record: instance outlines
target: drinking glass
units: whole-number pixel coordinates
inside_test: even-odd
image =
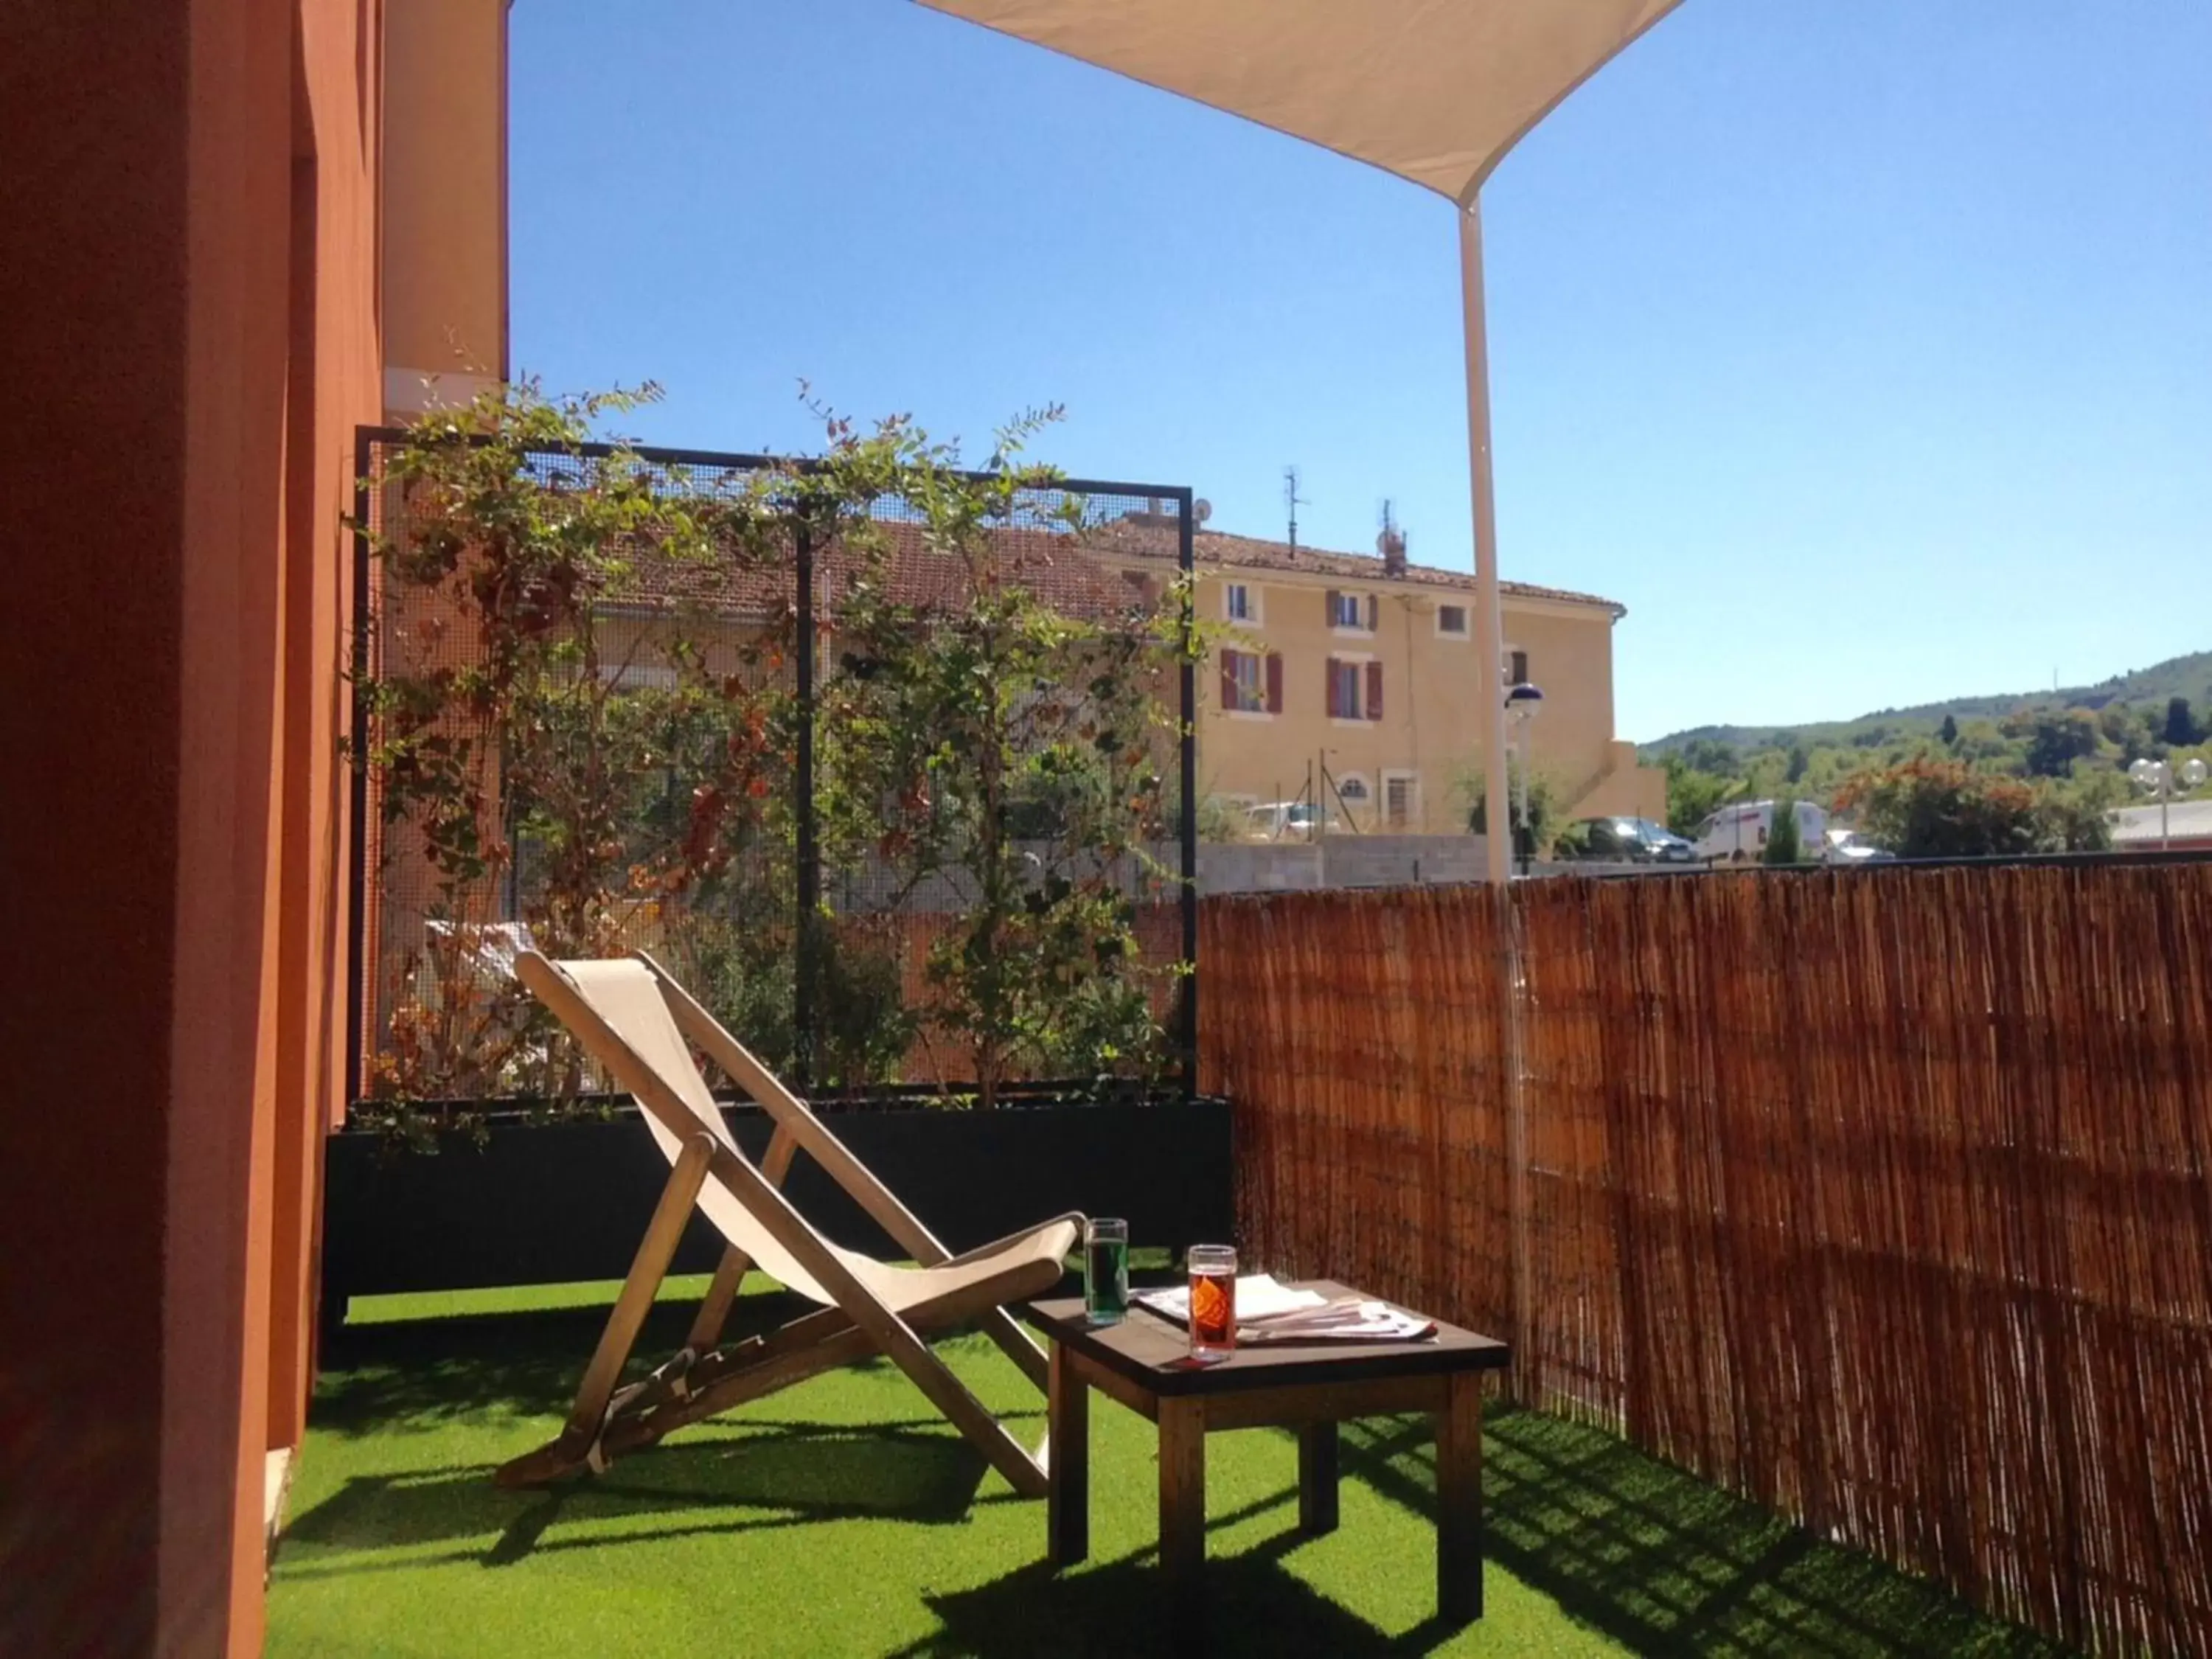
[[[1089,1220],[1085,1229],[1085,1303],[1088,1322],[1097,1327],[1120,1324],[1127,1315],[1128,1304],[1127,1247],[1128,1234],[1127,1219],[1105,1218]]]
[[[1235,1286],[1237,1256],[1233,1248],[1223,1245],[1195,1245],[1188,1250],[1189,1304],[1189,1352],[1194,1358],[1204,1361],[1225,1358],[1234,1352],[1236,1330]]]

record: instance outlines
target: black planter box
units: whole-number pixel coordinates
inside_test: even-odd
[[[611,1118],[549,1124],[495,1119],[483,1147],[453,1137],[431,1155],[394,1149],[373,1132],[340,1132],[326,1140],[323,1273],[324,1320],[341,1320],[349,1296],[610,1279],[625,1275],[669,1170],[633,1108]],[[1061,1103],[963,1111],[922,1107],[823,1114],[828,1127],[953,1251],[975,1247],[1066,1211],[1127,1217],[1133,1244],[1176,1248],[1230,1237],[1232,1208],[1228,1103],[1202,1098],[1143,1104]],[[886,1258],[905,1254],[803,1152],[794,1163],[785,1189],[799,1212],[836,1243]],[[710,1272],[720,1256],[720,1237],[696,1213],[672,1272]],[[758,1109],[737,1105],[724,1114],[742,1149],[757,1160],[773,1127]]]

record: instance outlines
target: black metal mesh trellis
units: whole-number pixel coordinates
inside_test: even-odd
[[[358,1095],[486,1099],[593,1087],[497,1014],[517,942],[595,954],[642,947],[667,962],[744,1042],[816,1091],[964,1090],[976,1050],[957,1011],[948,1017],[945,969],[989,952],[971,921],[1012,872],[1018,924],[1033,896],[1090,895],[1134,932],[1137,959],[1085,979],[1084,994],[1125,1021],[1140,996],[1155,1022],[1150,1048],[1100,1039],[1083,1081],[1195,1079],[1195,823],[1192,669],[1143,650],[1148,723],[1100,718],[1085,701],[1099,653],[1189,624],[1177,579],[1193,566],[1188,490],[1073,481],[1028,492],[981,538],[951,550],[915,503],[886,495],[840,520],[788,507],[741,557],[675,562],[642,538],[573,642],[536,671],[528,720],[475,718],[466,690],[492,671],[481,574],[464,552],[442,575],[378,557],[371,544],[416,547],[434,520],[391,475],[406,434],[364,428],[357,453],[356,672],[362,685],[441,688],[437,743],[465,748],[485,855],[480,869],[431,853],[441,830],[380,764],[355,766],[351,1073]],[[942,653],[968,651],[977,592],[1004,583],[1087,627],[1088,652],[1006,701],[1018,766],[1002,779],[896,737],[902,630]],[[526,453],[522,465],[543,489],[580,487],[611,465],[641,467],[655,498],[678,507],[726,501],[792,469],[768,457],[592,446]],[[1012,839],[997,861],[969,855],[962,828],[988,795]],[[1006,1083],[1072,1074],[1065,1046],[1012,1055]],[[362,714],[364,751],[404,729],[404,699]],[[884,777],[891,752],[917,756],[910,783]],[[599,793],[586,812],[569,798],[587,772]],[[698,858],[702,817],[712,817],[713,856]],[[599,878],[579,883],[577,860],[598,859]]]

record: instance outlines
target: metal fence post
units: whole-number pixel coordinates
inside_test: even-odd
[[[1199,1091],[1198,875],[1198,779],[1195,726],[1196,667],[1190,653],[1195,624],[1194,497],[1188,489],[1179,497],[1178,564],[1182,578],[1182,611],[1179,621],[1183,647],[1180,674],[1180,808],[1179,817],[1182,945],[1184,969],[1179,1038],[1183,1050],[1185,1099],[1194,1097]]]
[[[794,1067],[801,1091],[812,1088],[815,1056],[816,978],[820,875],[815,792],[816,645],[813,548],[810,505],[801,501],[794,532],[797,699],[799,715],[794,777],[796,915],[793,1007]]]
[[[349,1099],[366,1094],[365,1060],[370,1018],[366,939],[368,777],[363,746],[368,736],[361,689],[370,671],[370,476],[374,454],[372,428],[356,428],[354,457],[355,473],[351,596],[353,696],[349,704],[351,776],[349,781],[349,848],[347,938],[348,1006],[346,1091]]]

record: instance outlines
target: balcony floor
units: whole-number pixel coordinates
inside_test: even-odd
[[[1092,1406],[1092,1559],[1058,1577],[1042,1565],[1044,1506],[1017,1499],[885,1362],[821,1377],[679,1435],[592,1480],[548,1493],[495,1490],[490,1469],[555,1431],[614,1287],[366,1299],[329,1355],[271,1575],[270,1656],[783,1656],[1123,1655],[1154,1651],[1163,1638],[1153,1589],[1154,1474],[1150,1425],[1101,1398]],[[1385,1419],[1345,1427],[1340,1530],[1315,1541],[1296,1536],[1295,1443],[1288,1434],[1258,1431],[1208,1441],[1209,1583],[1216,1654],[1535,1654],[2041,1655],[2058,1650],[1863,1556],[1825,1545],[1601,1433],[1532,1412],[1498,1408],[1486,1437],[1490,1557],[1485,1620],[1455,1632],[1432,1625],[1431,1444],[1423,1423]],[[987,1342],[959,1338],[942,1347],[972,1388],[1032,1443],[1042,1431],[1043,1401]],[[663,1305],[644,1345],[657,1358],[680,1341],[689,1308]]]

